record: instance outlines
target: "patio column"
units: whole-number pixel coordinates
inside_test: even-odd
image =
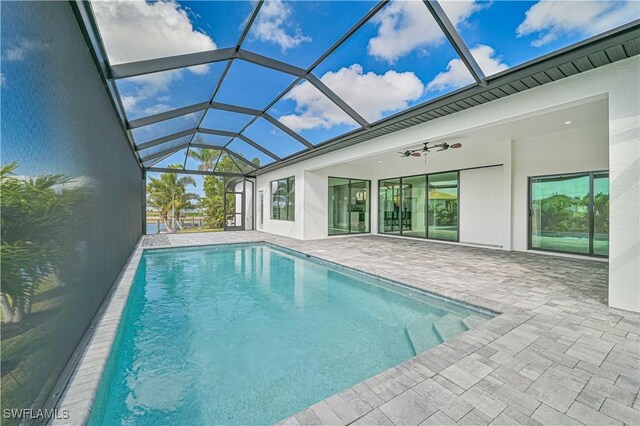
[[[623,84],[616,85],[614,90],[609,92],[609,158],[610,180],[610,212],[609,233],[610,243],[609,266],[609,305],[613,307],[640,312],[640,180],[640,82],[636,79],[629,79]]]

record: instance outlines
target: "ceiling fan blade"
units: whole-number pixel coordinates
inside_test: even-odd
[[[462,147],[462,144],[460,143],[456,143],[449,146],[451,148],[458,148]]]

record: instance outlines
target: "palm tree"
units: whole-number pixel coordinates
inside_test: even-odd
[[[187,192],[187,186],[197,186],[193,177],[189,176],[178,177],[177,173],[162,173],[159,178],[151,177],[147,187],[148,195],[148,205],[159,209],[161,218],[170,233],[175,233],[179,224],[179,220],[183,210],[192,207],[191,200],[199,198],[196,194]],[[174,169],[180,169],[182,165],[170,165],[169,168]],[[171,218],[171,222],[169,224],[169,214]]]
[[[215,167],[220,156],[220,151],[216,149],[189,149],[189,157],[193,158],[199,162],[198,169],[202,171],[212,171]],[[197,139],[194,143],[198,143]]]
[[[14,162],[0,168],[0,186],[2,215],[1,220],[0,264],[2,287],[0,294],[4,322],[20,322],[24,315],[30,313],[33,296],[44,279],[56,274],[62,265],[67,264],[74,247],[78,223],[82,219],[86,193],[83,188],[65,189],[65,185],[74,181],[63,175],[47,175],[26,179],[18,178],[13,174],[18,164]]]

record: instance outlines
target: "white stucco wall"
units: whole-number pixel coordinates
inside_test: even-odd
[[[512,239],[513,249],[519,251],[527,251],[528,207],[528,177],[555,174],[607,170],[609,161],[608,126],[604,123],[586,128],[575,129],[569,128],[565,131],[556,133],[513,141],[512,184],[513,209],[512,216]]]
[[[460,195],[459,236],[460,242],[502,247],[503,239],[504,221],[510,218],[504,217],[502,209],[503,203],[503,166],[492,167],[466,170],[460,171]]]
[[[360,144],[322,155],[258,177],[256,191],[263,190],[265,194],[264,231],[301,239],[325,238],[327,234],[327,176],[333,176],[371,179],[372,234],[377,232],[377,180],[383,178],[502,164],[502,197],[501,215],[503,249],[527,250],[527,177],[546,174],[609,169],[611,176],[610,251],[610,305],[640,312],[640,198],[639,194],[640,178],[640,58],[635,57],[536,88]],[[560,111],[573,105],[580,105],[605,98],[609,106],[609,118],[604,113],[603,122],[588,127],[550,133],[540,127],[540,135],[523,138],[506,138],[502,133],[493,140],[483,140],[482,144],[466,143],[464,149],[437,154],[427,159],[427,163],[420,161],[401,161],[395,151],[404,147],[457,134],[478,131],[513,120],[519,120],[546,112]],[[270,219],[270,181],[292,175],[296,177],[296,222],[275,221]],[[360,161],[369,156],[388,152],[383,163]]]

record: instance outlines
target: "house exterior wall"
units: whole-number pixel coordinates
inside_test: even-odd
[[[501,180],[497,173],[483,178],[502,188],[500,212],[502,249],[527,251],[527,177],[532,176],[575,171],[610,170],[610,302],[612,306],[640,312],[640,222],[638,218],[640,170],[639,135],[640,129],[640,91],[637,77],[640,73],[640,59],[635,57],[504,98],[467,110],[298,163],[257,177],[257,190],[265,193],[265,210],[269,209],[270,193],[269,182],[274,179],[296,175],[296,222],[272,221],[265,211],[263,231],[301,239],[327,238],[327,176],[371,179],[371,233],[377,233],[377,180],[384,178],[502,164]],[[385,162],[356,167],[350,163],[372,155],[388,152],[391,159],[398,149],[462,132],[470,132],[506,122],[603,99],[608,101],[609,116],[591,127],[548,133],[540,128],[540,135],[522,139],[498,137],[481,145],[468,144],[461,150],[442,153],[432,162]],[[484,244],[488,237],[480,237],[480,231],[473,228],[473,221],[461,219],[461,236],[471,235],[470,239]],[[460,216],[469,216],[462,200]],[[476,211],[481,205],[476,203],[468,208]]]

